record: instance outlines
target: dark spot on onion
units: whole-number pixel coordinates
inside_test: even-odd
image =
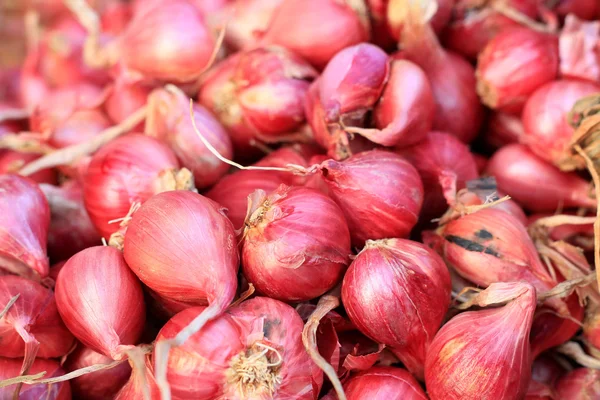
[[[468,239],[452,235],[449,235],[444,238],[451,243],[455,244],[469,251],[480,252],[491,255],[495,257],[500,258],[500,254],[492,249],[481,244]]]
[[[476,232],[475,231],[475,236],[477,236],[479,238],[485,240],[494,238],[493,237],[493,235],[488,231],[484,229],[482,229]]]
[[[263,333],[265,337],[269,338],[272,330],[273,328],[278,326],[281,325],[281,321],[278,319],[269,320],[271,319],[265,319],[263,326]]]

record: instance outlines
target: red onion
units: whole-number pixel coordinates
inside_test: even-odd
[[[583,335],[588,345],[600,350],[600,310],[598,306],[590,305],[589,304],[586,314],[584,322],[583,331]]]
[[[277,190],[267,195],[264,191],[256,191],[249,197],[248,216],[246,220],[241,251],[243,271],[249,282],[255,285],[258,291],[272,298],[287,301],[303,301],[318,297],[333,287],[341,278],[349,262],[350,248],[350,235],[342,211],[329,197],[314,189],[281,185]]]
[[[100,17],[101,21],[102,32],[110,35],[117,36],[124,31],[131,19],[133,12],[133,6],[128,3],[117,2],[109,1],[108,4],[104,4],[104,8]]]
[[[359,400],[363,399],[378,400],[426,400],[427,397],[419,384],[410,373],[401,368],[376,366],[351,377],[344,385],[345,396],[349,400]],[[337,397],[331,397],[332,400]]]
[[[560,62],[560,72],[563,77],[584,79],[592,82],[596,82],[600,81],[600,50],[598,44],[600,41],[600,22],[596,21],[586,22],[578,19],[575,15],[569,14],[565,20],[565,25],[560,34],[559,40]]]
[[[128,83],[122,78],[117,78],[114,85],[108,93],[104,106],[107,114],[113,122],[120,123],[136,111],[146,104],[148,96],[152,89],[140,83]],[[134,131],[143,131],[144,127],[141,123],[132,130]]]
[[[559,61],[558,52],[558,41],[556,36],[538,32],[527,28],[513,28],[498,35],[488,42],[479,57],[476,71],[477,81],[477,90],[484,104],[491,108],[514,114],[520,114],[527,99],[536,89],[557,78]]]
[[[100,244],[100,237],[90,219],[85,208],[83,200],[83,190],[79,182],[71,180],[58,187],[44,184],[40,185],[49,203],[51,216],[50,229],[48,235],[48,254],[54,260],[66,260],[74,254],[88,247]]]
[[[283,0],[281,4],[274,12],[268,26],[261,36],[261,42],[265,44],[274,44],[282,46],[299,55],[318,68],[323,68],[332,57],[342,49],[369,39],[369,24],[366,6],[363,0]]]
[[[145,368],[133,368],[130,378],[116,395],[113,400],[138,400],[144,398],[144,397],[149,389],[150,400],[156,400],[160,399],[160,395],[158,387],[155,380],[149,354],[145,360]]]
[[[0,150],[0,174],[16,173],[27,164],[39,158],[40,154],[30,153],[26,153],[9,150]],[[56,174],[54,170],[50,169],[44,169],[28,176],[28,178],[38,183],[56,184]]]
[[[21,400],[37,400],[41,399],[48,400],[71,400],[71,392],[69,382],[64,381],[52,384],[48,384],[22,385],[18,397]],[[46,372],[43,378],[50,378],[64,375],[64,372],[58,362],[52,360],[40,359],[36,359],[29,370],[29,374],[36,374],[42,372]],[[18,376],[22,361],[18,359],[0,358],[0,381]],[[0,398],[5,399],[12,399],[16,388],[15,384],[0,388]]]
[[[124,359],[125,353],[137,343],[143,331],[146,315],[141,285],[126,263],[119,251],[109,246],[98,246],[86,249],[71,257],[60,271],[56,284],[56,301],[59,312],[66,326],[84,345],[97,352],[114,360]]]
[[[373,150],[357,154],[342,162],[327,159],[318,167],[334,201],[339,205],[345,216],[349,227],[353,246],[361,248],[367,240],[400,237],[407,237],[417,221],[423,199],[423,186],[417,170],[401,156],[387,151]]]
[[[322,373],[306,353],[301,340],[303,322],[293,308],[279,301],[263,297],[256,297],[228,310],[222,315],[209,323],[199,332],[192,336],[180,347],[172,350],[168,360],[168,377],[174,398],[212,399],[217,398],[263,398],[305,400],[317,399],[322,380]],[[157,340],[174,337],[199,314],[203,312],[203,308],[190,308],[176,315],[161,329]]]
[[[248,195],[259,189],[269,193],[277,189],[281,184],[292,185],[301,185],[305,182],[306,178],[283,172],[279,172],[255,170],[241,170],[224,177],[211,188],[205,195],[227,209],[227,216],[237,229],[243,226],[248,206]],[[309,167],[308,160],[300,153],[301,146],[295,146],[281,148],[266,156],[254,165],[261,166],[284,167],[288,164],[294,164]]]
[[[485,170],[489,161],[487,157],[477,153],[471,153],[476,165],[478,174],[482,174]]]
[[[15,303],[8,310],[0,320],[0,356],[14,358],[24,357],[20,373],[27,373],[36,357],[47,358],[59,357],[64,355],[74,346],[74,339],[63,323],[57,309],[54,294],[51,290],[33,281],[17,276],[8,275],[0,277],[0,304],[7,305],[13,297],[18,296]]]
[[[156,193],[166,190],[171,190],[183,186],[173,185],[172,181],[176,170],[179,166],[176,157],[168,147],[157,140],[140,134],[130,134],[113,141],[105,146],[94,155],[87,169],[84,179],[84,199],[86,208],[92,221],[101,235],[107,238],[119,228],[117,224],[111,224],[110,221],[126,216],[134,202],[143,202]]]
[[[386,146],[404,147],[420,142],[431,129],[435,110],[435,105],[430,83],[424,72],[415,64],[406,60],[396,60],[391,62],[391,68],[389,79],[381,96],[373,111],[373,121],[377,129],[353,129],[354,132],[366,137],[373,142]]]
[[[363,127],[366,114],[375,104],[380,97],[389,74],[388,55],[378,47],[370,44],[363,43],[345,49],[336,54],[327,65],[320,78],[312,84],[305,105],[307,118],[313,130],[316,141],[322,146],[328,150],[329,155],[337,159],[345,158],[349,153],[345,127]]]
[[[76,112],[55,128],[50,139],[49,144],[57,148],[61,148],[89,141],[96,136],[112,125],[103,112],[96,110],[83,110]]]
[[[525,400],[554,400],[555,396],[554,391],[547,385],[538,382],[534,380],[530,380],[525,398]]]
[[[582,19],[593,20],[600,12],[600,5],[594,0],[545,0],[545,4],[560,16],[566,16],[569,14],[573,14]]]
[[[49,263],[46,254],[46,243],[50,220],[50,212],[48,203],[36,183],[27,178],[11,174],[0,175],[0,227],[0,269],[32,279],[38,280],[48,275]]]
[[[524,397],[529,383],[531,372],[531,358],[529,346],[529,334],[536,305],[536,290],[525,282],[512,282],[508,283],[495,283],[475,297],[475,304],[480,306],[497,305],[510,301],[501,307],[478,311],[465,312],[454,317],[440,329],[431,344],[427,357],[425,369],[425,379],[430,400],[447,399],[459,399],[463,400],[487,398],[491,399],[516,400]]]
[[[418,171],[424,186],[424,197],[421,215],[426,220],[441,216],[448,207],[444,192],[455,184],[457,189],[464,189],[467,181],[478,178],[477,166],[474,157],[467,147],[454,136],[443,132],[430,132],[420,143],[402,150],[400,154],[407,158]]]
[[[155,3],[136,13],[126,29],[116,43],[117,47],[116,54],[111,55],[114,61],[118,60],[129,72],[148,80],[162,80],[174,82],[186,82],[196,79],[203,70],[207,68],[214,51],[215,41],[198,9],[187,0],[175,0],[167,2]]]
[[[403,20],[406,14],[406,7],[403,0],[383,0],[388,3],[387,5],[387,22],[390,32],[396,41],[400,39],[402,30]],[[433,29],[437,34],[441,34],[451,18],[455,0],[436,0],[436,4],[437,8],[429,21]],[[422,2],[422,7],[430,7],[430,2],[426,1]]]
[[[453,10],[453,16],[442,37],[446,46],[450,49],[459,53],[468,58],[475,59],[491,39],[499,33],[504,32],[513,27],[522,26],[517,22],[496,9],[494,5],[505,5],[506,9],[510,8],[531,19],[535,19],[538,14],[538,2],[534,0],[509,0],[505,2],[474,2],[470,0],[457,0]]]
[[[513,143],[517,143],[524,134],[524,128],[520,117],[509,114],[498,112],[492,112],[488,119],[487,131],[484,137],[485,143],[495,149],[499,148],[505,145]]]
[[[229,22],[227,28],[225,39],[228,44],[235,49],[247,49],[256,44],[258,35],[267,29],[273,14],[283,0],[237,0],[231,2],[227,7]]]
[[[534,380],[548,385],[554,387],[555,384],[566,372],[563,366],[557,362],[557,360],[550,354],[545,354],[538,357],[533,361],[532,368],[532,380]]]
[[[229,166],[218,159],[202,142],[198,137],[190,119],[190,107],[188,97],[181,91],[174,87],[167,89],[156,89],[149,98],[150,109],[146,124],[146,133],[168,144],[185,167],[191,170],[194,176],[195,186],[200,189],[211,186],[219,180],[228,170]],[[233,159],[233,151],[231,141],[226,131],[210,112],[198,104],[194,104],[193,110],[195,121],[202,134],[219,153],[228,159]]]
[[[588,368],[579,368],[570,372],[557,382],[556,389],[557,398],[573,400],[579,400],[594,399],[600,397],[600,371]]]
[[[451,266],[462,276],[480,286],[486,287],[495,282],[503,282],[524,281],[533,285],[541,292],[548,290],[555,286],[557,282],[553,280],[540,260],[537,251],[524,226],[517,218],[501,210],[493,208],[486,208],[451,221],[439,228],[437,233],[442,239],[439,251],[447,264]],[[563,300],[557,298],[551,298],[544,303],[565,315],[569,315]],[[483,264],[487,268],[480,268]]]
[[[276,47],[261,47],[255,49],[234,54],[219,64],[202,79],[204,83],[199,96],[199,102],[213,112],[232,135],[232,139],[236,147],[242,154],[249,146],[251,139],[270,142],[284,140],[286,135],[301,125],[304,120],[303,101],[310,81],[316,74],[315,70],[306,62],[285,49]]]
[[[482,122],[483,110],[476,92],[476,81],[474,69],[467,61],[458,55],[447,51],[441,46],[429,25],[423,22],[422,12],[417,5],[411,3],[407,0],[403,0],[408,9],[400,42],[405,57],[419,65],[423,69],[430,81],[436,105],[436,111],[432,129],[450,132],[466,143],[471,142],[478,132]]]
[[[594,208],[597,201],[591,197],[591,188],[589,183],[573,172],[564,172],[533,154],[526,146],[519,144],[510,144],[497,151],[491,158],[487,167],[487,174],[495,177],[500,191],[509,195],[524,207],[534,212],[553,211],[563,207],[583,207]]]
[[[417,378],[423,379],[423,371],[427,349],[440,326],[449,307],[451,286],[449,273],[443,260],[434,252],[423,244],[402,239],[384,239],[376,241],[367,241],[365,248],[355,258],[344,277],[342,289],[342,300],[349,317],[359,330],[374,340],[387,346]]]
[[[539,156],[555,164],[559,165],[569,147],[574,131],[567,119],[567,115],[578,100],[586,96],[600,92],[600,86],[594,83],[574,80],[560,80],[546,84],[534,92],[528,100],[525,106],[522,117],[525,130],[525,134],[520,140],[525,143]]]
[[[102,400],[114,397],[128,380],[131,373],[131,366],[127,363],[122,363],[113,368],[104,370],[96,371],[70,380],[71,389],[76,398],[95,400]],[[75,370],[93,365],[111,363],[112,359],[86,347],[80,346],[73,352],[69,355],[64,365],[67,373]]]

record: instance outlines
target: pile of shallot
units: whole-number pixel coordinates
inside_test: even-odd
[[[0,6],[0,399],[71,400],[600,400],[600,0],[25,0]]]

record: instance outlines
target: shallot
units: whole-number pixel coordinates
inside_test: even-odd
[[[563,399],[578,400],[594,399],[600,397],[600,371],[588,368],[578,368],[568,373],[557,382],[556,391],[558,398]]]
[[[48,400],[71,400],[71,391],[69,381],[65,381],[52,384],[29,384],[21,386],[18,396],[19,400],[37,400],[41,399]],[[50,378],[57,377],[64,375],[64,371],[57,361],[48,359],[37,358],[33,363],[29,371],[30,374],[45,373],[44,378]],[[0,358],[0,380],[12,378],[18,375],[21,367],[22,361],[18,359]],[[0,388],[0,398],[5,399],[12,399],[16,388],[16,385],[11,385]]]

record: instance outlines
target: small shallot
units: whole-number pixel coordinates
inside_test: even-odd
[[[69,381],[64,381],[52,384],[27,384],[22,386],[17,399],[24,400],[37,400],[41,399],[48,400],[71,400],[71,391]],[[29,370],[30,375],[45,372],[44,378],[49,378],[58,377],[64,375],[64,371],[57,361],[37,358]],[[18,376],[23,361],[19,359],[0,358],[0,381]],[[14,399],[13,395],[16,389],[16,385],[11,385],[0,388],[0,399]]]

